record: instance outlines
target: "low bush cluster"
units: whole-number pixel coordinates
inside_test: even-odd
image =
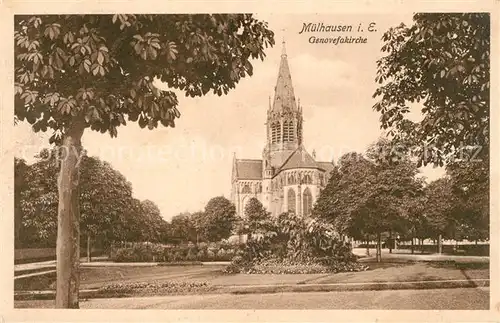
[[[358,263],[357,258],[352,252],[351,246],[340,237],[330,225],[317,219],[299,217],[293,214],[285,213],[276,218],[267,231],[257,237],[250,236],[245,245],[240,246],[239,250],[229,266],[225,269],[225,273],[295,274],[316,273],[330,273],[356,271],[362,271],[368,268]]]
[[[201,243],[197,245],[192,244],[184,245],[143,244],[139,243],[135,244],[131,247],[119,248],[113,253],[112,260],[116,262],[161,262],[172,263],[191,262],[214,261],[230,261],[236,254],[237,248],[233,245],[221,242],[219,243]]]

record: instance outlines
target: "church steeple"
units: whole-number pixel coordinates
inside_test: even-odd
[[[271,165],[279,168],[289,155],[302,144],[302,107],[296,102],[286,50],[285,43],[283,40],[281,57],[275,89],[274,98],[268,110],[267,123],[267,135],[268,141],[266,146],[271,156]]]
[[[272,107],[273,112],[277,113],[285,111],[297,111],[297,106],[292,83],[291,75],[289,67],[287,58],[285,42],[283,40],[282,47],[282,52],[277,81],[276,83],[274,99]]]

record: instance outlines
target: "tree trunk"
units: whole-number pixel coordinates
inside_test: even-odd
[[[87,262],[90,263],[91,261],[91,241],[90,234],[87,234],[87,245],[86,243],[87,251]]]
[[[379,233],[377,233],[377,241],[376,256],[376,260],[377,262],[381,262],[381,234]]]
[[[367,236],[366,238],[366,255],[369,256],[370,254],[369,238]]]
[[[411,254],[414,254],[414,242],[415,238],[416,237],[412,236],[411,241]]]
[[[60,161],[61,165],[58,181],[59,202],[58,203],[58,223],[56,253],[57,262],[56,269],[57,273],[56,292],[56,300],[55,304],[56,308],[79,308],[79,302],[78,298],[79,286],[80,240],[79,217],[80,219],[79,204],[79,169],[81,158],[81,139],[84,129],[84,125],[72,125],[66,132],[63,137],[62,150],[63,154]]]
[[[393,249],[392,243],[393,245],[392,236],[392,231],[393,230],[389,231],[389,253],[392,253],[392,247]]]
[[[443,235],[439,234],[437,243],[438,247],[438,254],[442,254],[442,236]]]

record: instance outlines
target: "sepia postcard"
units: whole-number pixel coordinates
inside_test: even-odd
[[[237,2],[124,1],[94,2],[6,1],[2,4],[3,62],[2,102],[0,123],[2,247],[0,322],[41,321],[383,321],[500,322],[498,173],[499,1],[451,1]]]

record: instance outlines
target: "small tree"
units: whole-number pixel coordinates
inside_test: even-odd
[[[261,202],[256,198],[251,198],[248,202],[245,207],[244,213],[245,217],[242,222],[243,222],[243,229],[240,233],[247,234],[248,239],[251,239],[252,235],[257,235],[257,236],[265,234],[271,228],[270,213],[266,210]]]
[[[204,211],[205,217],[204,225],[205,224],[203,235],[208,241],[212,242],[219,241],[222,239],[227,239],[231,234],[236,220],[236,210],[234,205],[226,198],[222,196],[211,198],[207,204]]]

